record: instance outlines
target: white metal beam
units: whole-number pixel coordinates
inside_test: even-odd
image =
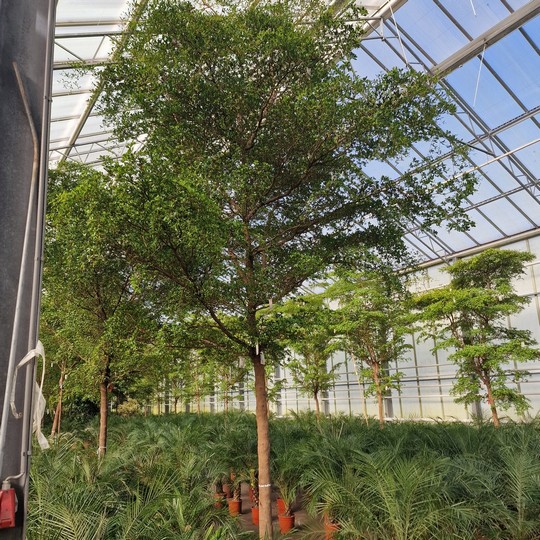
[[[532,0],[518,9],[490,29],[473,40],[468,44],[446,59],[433,67],[431,71],[440,75],[444,75],[456,69],[460,66],[479,54],[486,48],[492,45],[536,16],[540,13],[540,0]]]

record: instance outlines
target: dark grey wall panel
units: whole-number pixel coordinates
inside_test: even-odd
[[[41,236],[47,164],[46,153],[48,114],[48,96],[50,92],[50,56],[52,49],[52,32],[55,0],[0,0],[0,400],[2,428],[7,428],[4,451],[0,457],[1,465],[0,480],[12,477],[11,483],[17,492],[19,508],[16,529],[0,529],[0,538],[24,538],[24,517],[26,512],[27,480],[26,466],[30,452],[29,426],[31,407],[27,407],[25,418],[16,419],[9,411],[9,402],[4,397],[15,366],[37,342],[37,316],[39,307]],[[34,366],[31,362],[26,368],[20,370],[16,390],[16,403],[18,411],[23,411],[25,393],[32,389]],[[28,215],[30,226],[27,237],[27,257],[22,257]],[[12,353],[12,336],[17,327],[19,332]],[[19,296],[17,317],[17,292],[20,286],[22,291]],[[15,63],[20,74],[20,84],[17,80]]]

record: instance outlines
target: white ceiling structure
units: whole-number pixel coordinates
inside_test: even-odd
[[[476,225],[466,233],[439,231],[436,236],[413,230],[407,236],[408,244],[426,260],[440,260],[489,244],[540,232],[540,0],[365,0],[368,16],[362,22],[369,30],[358,53],[356,68],[360,75],[372,76],[394,66],[407,66],[443,75],[442,83],[457,104],[457,114],[444,119],[444,125],[470,146],[470,166],[477,174],[479,181],[477,192],[467,200],[467,211]],[[50,137],[50,163],[52,167],[66,159],[98,166],[105,155],[121,156],[123,149],[104,126],[94,107],[96,82],[89,74],[80,79],[74,76],[76,64],[101,64],[107,61],[118,42],[127,38],[123,33],[128,5],[127,0],[58,0],[53,83],[53,98]],[[372,165],[391,175],[400,176],[399,166],[390,163]]]

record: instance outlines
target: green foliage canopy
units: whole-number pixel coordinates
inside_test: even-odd
[[[152,341],[157,329],[157,323],[138,291],[131,286],[135,270],[115,247],[116,230],[114,221],[109,218],[114,203],[103,174],[86,167],[69,165],[50,173],[44,270],[44,292],[42,315],[42,337],[53,361],[58,364],[64,363],[68,374],[64,395],[68,400],[76,398],[99,402],[99,383],[110,384],[127,393],[129,388],[154,366]]]
[[[476,256],[458,261],[446,269],[452,279],[447,286],[418,295],[414,303],[421,311],[419,317],[425,325],[423,333],[424,338],[432,337],[436,339],[436,349],[453,349],[449,358],[458,365],[457,380],[452,391],[458,396],[457,400],[469,405],[479,399],[486,400],[490,406],[494,422],[498,424],[497,406],[507,409],[513,405],[520,414],[528,409],[528,400],[510,383],[520,382],[526,375],[525,371],[513,368],[513,364],[536,360],[540,357],[540,353],[530,331],[515,328],[507,325],[508,317],[519,313],[530,300],[515,293],[512,281],[525,273],[524,264],[534,259],[533,254],[514,251],[489,249]]]
[[[291,3],[261,3],[248,8],[224,6],[204,10],[174,0],[152,0],[119,60],[105,68],[102,108],[121,139],[145,138],[141,151],[128,153],[112,171],[128,255],[182,288],[184,299],[203,307],[227,336],[245,346],[253,347],[256,339],[264,346],[254,314],[271,299],[280,300],[345,253],[349,245],[358,244],[394,254],[403,253],[402,236],[409,221],[420,217],[425,228],[439,223],[451,215],[459,226],[465,224],[459,203],[473,188],[470,175],[446,175],[448,163],[442,160],[411,161],[410,169],[399,179],[367,176],[363,167],[371,160],[400,159],[417,140],[444,146],[440,152],[456,147],[456,141],[436,127],[436,119],[453,109],[429,77],[413,71],[393,70],[371,81],[354,74],[354,51],[362,37],[360,29],[335,18],[323,6],[310,5],[310,24],[298,24],[302,6]],[[247,322],[243,333],[229,328],[220,313],[236,314]],[[456,171],[463,165],[456,154]]]
[[[283,305],[280,310],[287,325],[287,338],[283,341],[292,351],[301,356],[289,358],[286,363],[286,367],[290,370],[295,386],[304,394],[314,398],[317,416],[320,414],[319,394],[333,388],[337,376],[336,371],[339,367],[339,363],[334,364],[330,369],[327,365],[332,353],[339,349],[334,332],[334,313],[326,304],[321,295],[312,294],[302,296],[292,299]]]
[[[406,342],[406,337],[410,332],[411,315],[406,302],[408,294],[404,284],[391,268],[382,266],[377,269],[358,271],[341,270],[336,276],[337,280],[325,291],[325,296],[338,302],[335,314],[335,330],[345,351],[351,354],[360,369],[361,376],[368,384],[365,391],[367,395],[376,395],[379,406],[379,422],[383,423],[382,397],[394,389],[398,389],[400,378],[404,375],[400,372],[392,373],[389,368],[404,358],[406,351],[411,347]]]

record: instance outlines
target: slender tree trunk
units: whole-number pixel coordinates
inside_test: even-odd
[[[59,393],[59,400],[56,407],[55,406],[55,410],[51,432],[51,437],[54,437],[56,435],[60,435],[61,423],[62,401],[61,390]]]
[[[106,454],[107,441],[108,417],[108,393],[110,381],[110,359],[107,357],[104,371],[102,379],[100,383],[100,420],[99,431],[98,454],[101,458]]]
[[[313,396],[314,398],[315,405],[315,409],[317,421],[318,423],[320,420],[320,406],[318,394],[318,391],[315,391]]]
[[[65,370],[63,365],[61,371],[59,382],[58,401],[55,411],[51,433],[51,438],[56,434],[60,435],[61,425],[61,419],[63,399],[63,388],[65,377]]]
[[[378,406],[378,411],[380,428],[383,429],[385,421],[384,414],[383,399],[380,381],[379,370],[379,365],[376,361],[373,364],[373,377],[376,390]]]
[[[270,450],[268,409],[265,366],[261,364],[260,354],[253,351],[251,357],[254,368],[255,380],[256,413],[257,429],[257,437],[259,481],[259,536],[261,539],[268,540],[273,537],[271,506]]]
[[[500,427],[500,423],[496,406],[495,400],[493,396],[490,379],[487,377],[483,377],[483,381],[487,391],[487,398],[490,408],[492,416],[493,423],[496,428]]]

